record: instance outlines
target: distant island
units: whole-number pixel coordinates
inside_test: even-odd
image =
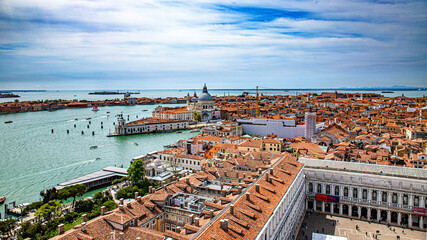
[[[141,94],[138,92],[127,92],[111,91],[99,91],[97,92],[90,92],[89,95],[112,95],[129,94]]]
[[[21,96],[11,93],[0,93],[0,98],[16,98]]]

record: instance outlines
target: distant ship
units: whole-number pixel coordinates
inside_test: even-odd
[[[383,91],[380,93],[395,93],[392,91]]]
[[[14,122],[12,121],[5,121],[5,124],[12,123]]]
[[[95,104],[93,107],[92,111],[99,111],[99,110],[96,103]]]

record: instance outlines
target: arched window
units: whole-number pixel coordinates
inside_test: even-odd
[[[335,195],[337,196],[341,195],[339,193],[339,187],[337,186],[335,186]]]
[[[317,187],[317,192],[320,193],[322,192],[322,188],[321,184],[318,184]]]
[[[309,192],[313,192],[313,184],[311,183],[310,182],[308,188],[309,186]]]
[[[344,190],[344,196],[347,197],[348,197],[348,193],[349,191],[348,187],[345,187]]]
[[[330,194],[330,189],[331,191],[330,186],[330,185],[326,185],[326,194]]]

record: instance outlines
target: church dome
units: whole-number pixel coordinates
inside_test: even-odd
[[[199,95],[198,100],[199,101],[213,101],[213,100],[212,96],[208,93],[206,85],[206,83],[203,88],[203,90],[202,94]]]

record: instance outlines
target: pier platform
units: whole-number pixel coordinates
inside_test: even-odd
[[[65,187],[79,184],[83,184],[87,187],[92,188],[92,187],[96,187],[110,183],[116,179],[119,179],[123,177],[127,176],[127,169],[125,168],[113,167],[107,167],[99,171],[94,172],[90,174],[73,179],[59,184],[55,187],[57,191]]]

